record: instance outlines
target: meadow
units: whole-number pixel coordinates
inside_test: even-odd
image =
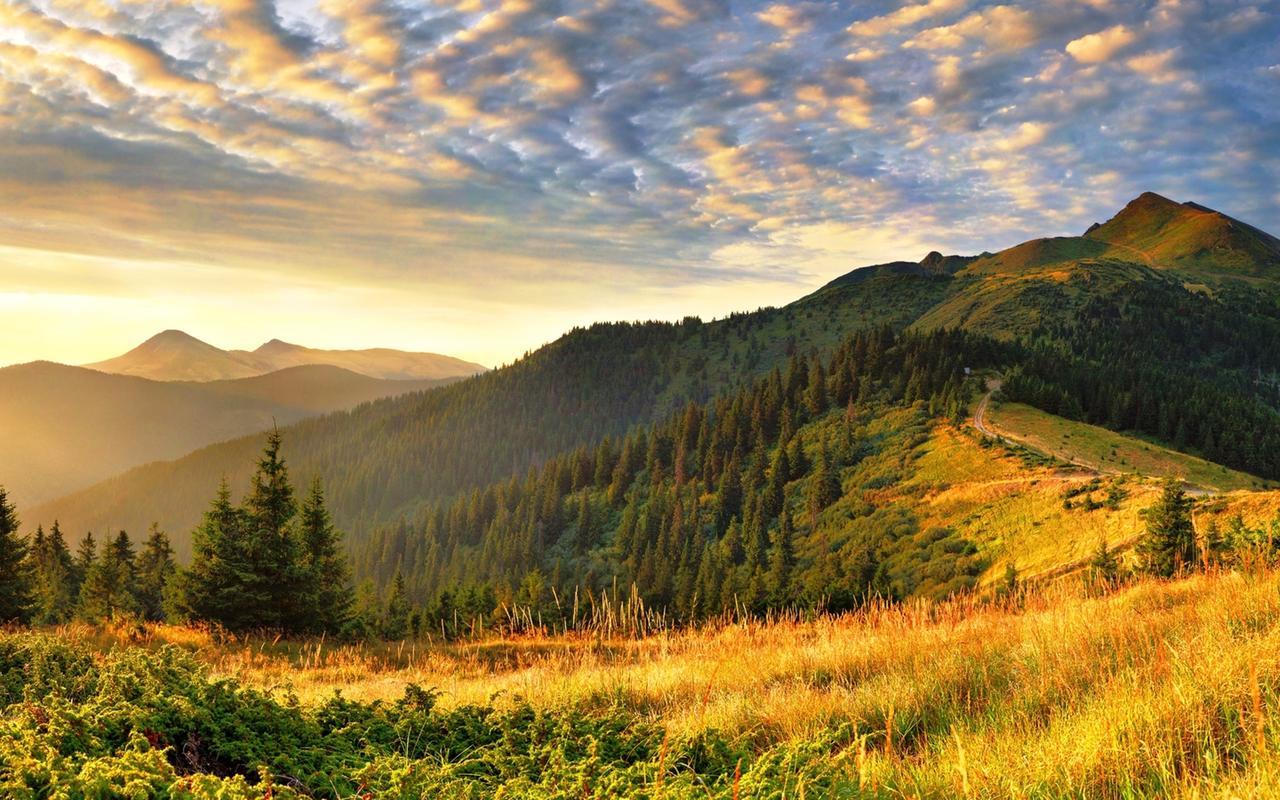
[[[975,599],[876,606],[840,617],[716,623],[634,637],[595,633],[486,635],[458,642],[347,643],[224,637],[205,630],[166,626],[68,627],[1,636],[0,793],[7,797],[421,797],[646,797],[650,798],[989,797],[1257,797],[1280,793],[1280,574],[1219,571],[1172,581],[1143,581],[1103,594],[1072,579],[997,601]]]

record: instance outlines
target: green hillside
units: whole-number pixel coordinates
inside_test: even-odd
[[[801,355],[823,365],[852,333],[882,326],[887,331],[965,330],[998,354],[1009,398],[1073,422],[1141,434],[1216,463],[1266,478],[1280,478],[1280,418],[1275,387],[1280,370],[1280,287],[1261,279],[1263,260],[1245,282],[1234,256],[1216,271],[1202,240],[1176,235],[1187,208],[1145,196],[1085,237],[1036,240],[998,253],[966,258],[930,254],[920,263],[900,262],[858,270],[782,308],[768,308],[711,322],[601,324],[574,331],[506,367],[455,385],[293,425],[285,433],[285,452],[298,478],[323,477],[339,523],[350,532],[365,574],[384,579],[427,509],[485,492],[585,448],[616,447],[629,430],[670,420],[690,403],[723,403]],[[181,459],[142,467],[27,513],[29,523],[59,518],[70,531],[121,527],[139,531],[155,520],[173,532],[180,554],[188,532],[224,474],[238,491],[244,485],[259,439],[250,437],[206,448]],[[879,373],[883,364],[863,361],[851,383],[876,373],[888,396],[955,405],[918,389],[945,383],[949,376]],[[1265,250],[1268,242],[1230,220],[1235,252]],[[1159,261],[1145,256],[1151,229],[1161,245]],[[740,454],[738,470],[760,469]]]
[[[851,330],[874,324],[901,328],[938,300],[949,287],[947,278],[909,276],[876,278],[853,285],[830,288],[783,308],[769,308],[708,323],[691,318],[679,323],[616,323],[574,330],[513,364],[445,388],[306,421],[287,429],[284,449],[297,475],[323,477],[339,523],[358,534],[430,502],[517,473],[567,449],[623,434],[634,425],[661,418],[691,400],[705,400],[785,362],[791,352],[828,349]],[[225,475],[238,490],[244,485],[262,437],[254,435],[206,447],[177,460],[144,465],[85,490],[31,510],[25,517],[33,521],[59,519],[67,530],[146,529],[153,521],[173,532],[179,554],[187,553],[189,529],[199,520],[211,488]]]
[[[1086,233],[1086,237],[1093,242],[1110,244],[1112,248],[1153,266],[1203,273],[1216,277],[1227,273],[1275,279],[1280,273],[1280,240],[1251,226],[1213,210],[1191,203],[1180,204],[1153,193],[1145,193],[1130,203],[1116,217]]]

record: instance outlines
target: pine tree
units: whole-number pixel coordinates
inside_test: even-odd
[[[350,584],[350,571],[346,559],[340,550],[341,535],[333,525],[326,507],[322,485],[317,477],[313,482],[300,514],[301,578],[297,590],[303,614],[297,625],[300,629],[318,632],[340,630],[347,621],[353,600]]]
[[[1104,589],[1112,587],[1119,581],[1121,565],[1113,550],[1110,550],[1105,539],[1100,539],[1097,547],[1089,563],[1089,574],[1091,583],[1097,588]]]
[[[253,604],[267,602],[267,597],[248,595],[251,585],[250,564],[245,550],[243,513],[231,503],[230,489],[224,478],[200,525],[192,533],[192,565],[180,578],[179,604],[184,615],[193,619],[215,622],[234,630],[251,627],[248,610]]]
[[[137,595],[140,611],[144,619],[158,621],[165,618],[165,606],[167,590],[176,570],[171,543],[166,533],[153,523],[141,554],[137,557]]]
[[[0,622],[27,621],[30,617],[33,601],[28,558],[28,543],[18,534],[19,522],[15,507],[9,503],[6,490],[0,485]]]
[[[87,619],[108,621],[119,616],[137,613],[139,609],[134,592],[134,570],[132,546],[125,531],[121,531],[117,538],[104,548],[90,566],[80,592],[80,611]]]
[[[392,584],[390,594],[384,611],[382,623],[382,631],[385,638],[392,640],[404,639],[408,635],[410,610],[406,586],[402,571],[397,568]]]
[[[73,595],[78,598],[82,586],[90,567],[97,556],[96,540],[91,530],[80,541],[73,559]]]
[[[266,446],[251,479],[250,491],[244,501],[242,515],[248,565],[247,584],[243,589],[247,597],[256,601],[245,609],[244,624],[251,628],[285,629],[297,621],[302,612],[297,595],[300,582],[298,550],[291,524],[298,511],[289,479],[287,466],[280,454],[281,435],[273,430],[268,436]]]
[[[1154,505],[1143,512],[1146,522],[1146,533],[1138,547],[1145,572],[1162,577],[1171,577],[1190,567],[1194,567],[1198,561],[1196,537],[1190,515],[1192,501],[1176,481],[1170,480],[1165,483],[1161,496]]]
[[[39,624],[57,624],[69,621],[74,612],[79,589],[77,584],[73,560],[57,521],[55,521],[47,536],[38,527],[34,545],[35,605],[33,621]]]
[[[790,512],[784,509],[779,526],[772,531],[766,587],[770,605],[775,608],[780,608],[786,605],[791,599],[790,591],[791,575],[794,565],[794,533]]]
[[[816,526],[818,515],[840,497],[841,490],[839,478],[837,471],[831,464],[825,441],[820,450],[813,474],[810,480],[808,498],[808,508],[811,526]]]

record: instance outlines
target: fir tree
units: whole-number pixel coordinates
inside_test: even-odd
[[[164,620],[167,590],[176,570],[171,543],[166,533],[153,523],[141,554],[137,558],[137,595],[140,611],[144,619],[155,621]]]
[[[1154,505],[1143,512],[1146,522],[1146,533],[1138,547],[1145,572],[1162,577],[1171,577],[1196,564],[1198,559],[1196,537],[1190,514],[1192,501],[1176,481],[1170,480],[1165,483],[1161,496]]]
[[[1089,564],[1089,572],[1090,580],[1095,587],[1103,589],[1111,588],[1119,581],[1121,565],[1113,550],[1109,549],[1106,539],[1100,539]]]
[[[18,533],[19,523],[15,508],[8,500],[6,490],[0,486],[0,623],[29,620],[33,601],[29,567],[27,562],[28,544]]]
[[[810,480],[808,498],[808,508],[811,526],[816,526],[819,513],[839,499],[841,490],[838,471],[832,466],[825,441],[820,450],[813,474]]]
[[[87,619],[109,621],[119,616],[137,613],[139,609],[134,592],[134,581],[131,544],[126,533],[122,530],[118,537],[102,549],[101,553],[90,565],[80,593],[80,611]]]
[[[78,544],[73,560],[73,595],[78,598],[82,586],[90,567],[97,556],[96,541],[92,531],[88,531]]]
[[[791,575],[794,565],[794,533],[790,512],[784,509],[779,525],[772,533],[766,586],[770,605],[775,608],[780,608],[786,605],[791,598]]]
[[[297,597],[301,577],[298,567],[298,550],[291,524],[297,514],[297,506],[289,480],[287,466],[280,454],[282,440],[278,431],[272,431],[251,480],[250,490],[244,501],[242,515],[246,555],[249,568],[246,576],[245,596],[255,601],[246,607],[244,623],[251,628],[284,629],[296,622],[303,611]]]
[[[300,596],[298,604],[304,611],[298,625],[300,629],[315,631],[337,631],[346,623],[353,600],[350,585],[350,571],[346,559],[340,550],[341,535],[333,525],[326,506],[322,485],[317,477],[313,482],[300,514],[301,580],[297,590]]]
[[[200,525],[192,533],[193,556],[190,569],[183,574],[180,581],[179,603],[184,615],[194,619],[212,621],[234,630],[251,627],[250,609],[254,603],[266,602],[267,598],[247,594],[253,584],[246,552],[243,530],[244,520],[242,512],[232,504],[230,490],[224,478]]]
[[[38,528],[33,549],[35,568],[35,607],[33,621],[39,624],[57,624],[67,622],[73,616],[79,589],[77,584],[73,560],[57,521],[55,521],[47,536]]]
[[[382,630],[384,637],[391,640],[398,640],[403,639],[408,635],[410,610],[406,586],[402,571],[397,568],[383,615]]]

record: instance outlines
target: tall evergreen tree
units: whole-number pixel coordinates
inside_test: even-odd
[[[772,531],[772,544],[769,555],[768,573],[766,585],[770,605],[775,608],[780,608],[786,605],[791,597],[791,573],[794,566],[794,532],[790,512],[784,508],[779,526]]]
[[[1165,483],[1161,496],[1155,504],[1143,512],[1146,522],[1146,532],[1138,547],[1144,570],[1148,573],[1162,577],[1171,577],[1186,569],[1195,567],[1198,559],[1196,537],[1190,514],[1192,502],[1177,481],[1171,479]]]
[[[88,531],[78,544],[73,560],[73,596],[78,598],[82,586],[90,567],[97,556],[97,547],[95,538],[92,531]]]
[[[838,471],[832,464],[826,444],[823,441],[809,487],[807,503],[811,526],[816,525],[818,514],[840,498],[841,487]]]
[[[136,558],[137,570],[137,597],[142,616],[147,620],[158,621],[165,618],[165,603],[167,590],[176,570],[172,549],[169,538],[157,525],[153,523],[141,554]]]
[[[120,615],[137,613],[139,609],[134,592],[134,570],[132,547],[126,532],[122,532],[103,550],[90,566],[80,592],[80,611],[89,620],[110,620]]]
[[[405,638],[409,631],[409,622],[410,610],[405,581],[402,571],[397,567],[383,616],[382,625],[382,631],[385,638],[392,640],[397,640]]]
[[[77,585],[73,560],[57,521],[55,521],[47,536],[38,528],[34,546],[35,607],[33,621],[39,624],[57,624],[69,621],[74,612],[79,589]]]
[[[28,621],[33,603],[28,558],[28,545],[25,539],[19,535],[19,520],[15,508],[8,500],[6,490],[0,485],[0,622]]]
[[[340,534],[334,526],[326,506],[322,484],[318,478],[313,481],[300,513],[299,530],[301,557],[299,567],[300,575],[297,606],[304,610],[295,627],[303,630],[335,632],[347,622],[353,602],[350,573],[347,561],[340,549]]]
[[[224,478],[200,525],[192,533],[192,562],[190,568],[181,574],[178,603],[184,616],[218,623],[232,629],[251,628],[249,609],[255,603],[265,602],[267,598],[247,595],[253,586],[243,533],[244,521],[242,512],[232,504],[230,489]]]
[[[266,446],[251,479],[250,490],[243,503],[242,518],[248,569],[244,591],[255,603],[246,609],[244,623],[251,628],[287,628],[298,619],[302,611],[296,593],[302,576],[298,567],[298,549],[292,525],[298,509],[289,479],[287,466],[280,453],[282,440],[278,431],[274,430],[268,436]]]

